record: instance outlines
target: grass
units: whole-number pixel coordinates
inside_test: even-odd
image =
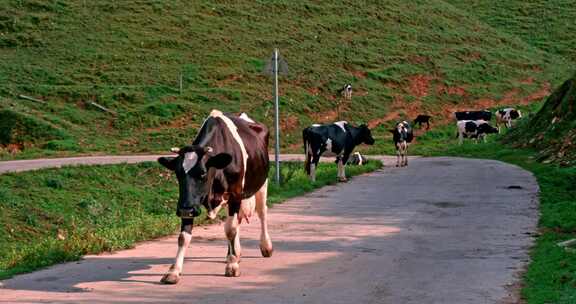
[[[245,111],[258,120],[272,126],[271,99],[271,79],[261,73],[274,47],[278,47],[288,63],[290,74],[281,78],[281,99],[283,147],[289,147],[300,142],[300,130],[311,123],[332,121],[337,118],[333,110],[338,99],[336,91],[344,83],[352,82],[355,92],[352,101],[344,104],[342,118],[357,123],[383,117],[393,111],[399,112],[399,118],[414,118],[415,112],[442,113],[444,108],[466,105],[473,107],[478,99],[489,99],[500,103],[507,92],[518,90],[518,99],[540,89],[547,82],[556,83],[570,73],[569,66],[560,55],[547,53],[517,37],[485,23],[476,15],[440,0],[422,1],[368,1],[359,6],[349,1],[319,3],[307,0],[254,2],[245,0],[232,2],[190,1],[38,1],[0,0],[0,99],[0,108],[30,117],[66,134],[65,142],[49,143],[32,129],[24,137],[12,138],[12,143],[23,144],[23,151],[16,154],[0,148],[0,159],[27,158],[104,152],[110,154],[165,151],[168,147],[186,145],[212,107],[231,112]],[[15,98],[19,93],[44,99],[49,103],[45,105]],[[111,109],[119,115],[108,115],[89,104],[93,101]],[[181,74],[183,82],[182,93],[177,87]],[[401,109],[406,103],[412,105],[410,112]]]
[[[132,247],[136,242],[174,233],[179,225],[179,219],[174,215],[178,193],[175,177],[156,163],[142,163],[135,165],[118,165],[69,167],[0,175],[0,279],[6,279],[16,274],[31,271],[57,263],[80,259],[83,255]],[[274,204],[336,181],[337,169],[335,164],[322,164],[317,171],[317,182],[311,183],[305,175],[302,163],[288,162],[281,166],[282,185],[269,184],[269,205]],[[348,166],[347,173],[352,176],[375,170],[381,167],[381,162],[371,161],[365,166]],[[204,216],[196,220],[197,225],[209,222]]]

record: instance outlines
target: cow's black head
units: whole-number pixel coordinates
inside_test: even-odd
[[[367,125],[363,124],[358,127],[359,131],[358,136],[359,137],[358,140],[361,144],[362,143],[369,145],[373,145],[375,141],[372,136],[371,133],[371,132]]]
[[[210,177],[212,180],[209,180],[209,169],[222,169],[229,165],[232,159],[231,155],[227,153],[213,154],[211,148],[207,147],[193,146],[187,146],[180,149],[176,149],[172,152],[177,152],[179,156],[173,157],[159,157],[158,162],[165,167],[175,172],[179,186],[179,196],[176,215],[183,218],[189,218],[201,215],[201,204],[207,205],[210,189],[214,176]]]

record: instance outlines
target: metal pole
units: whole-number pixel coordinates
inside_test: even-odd
[[[280,185],[280,173],[279,150],[280,150],[279,143],[279,131],[280,133],[279,124],[279,103],[278,80],[278,49],[274,49],[274,86],[275,90],[274,94],[275,98],[275,163],[276,167],[275,174],[277,184]]]

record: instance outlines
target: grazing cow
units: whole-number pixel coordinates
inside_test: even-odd
[[[489,111],[466,111],[464,112],[455,112],[455,116],[457,121],[466,120],[481,120],[490,121],[492,113]]]
[[[512,124],[512,120],[514,120],[518,119],[522,117],[522,115],[520,111],[513,108],[507,108],[500,110],[496,111],[495,115],[496,119],[496,126],[499,127],[499,124],[504,123],[504,124],[507,128],[511,128]]]
[[[396,167],[404,166],[408,166],[408,161],[407,157],[408,151],[408,147],[409,143],[413,140],[413,132],[411,127],[407,121],[403,121],[397,123],[394,129],[390,130],[393,135],[393,140],[395,145],[397,156],[397,162]]]
[[[357,127],[351,126],[345,121],[340,121],[332,124],[322,125],[313,125],[303,130],[303,140],[305,156],[305,169],[311,180],[315,182],[315,170],[322,155],[327,156],[336,156],[336,162],[338,165],[338,177],[339,181],[346,181],[345,166],[355,146],[364,143],[370,145],[374,144],[374,140],[368,127],[364,124]]]
[[[431,116],[427,115],[423,115],[421,114],[417,116],[413,123],[415,127],[416,123],[420,129],[423,123],[426,123],[427,127],[426,129],[429,130],[430,126],[430,124],[429,122],[431,118]]]
[[[345,84],[339,91],[340,95],[346,100],[351,100],[352,94],[352,85],[350,84]]]
[[[476,143],[479,138],[482,138],[485,143],[487,134],[493,134],[499,132],[499,128],[495,128],[489,125],[489,123],[483,120],[463,120],[457,122],[457,136],[459,139],[459,144],[462,144],[464,138],[474,138]]]
[[[360,154],[362,153],[358,152],[354,152],[350,157],[348,164],[354,165],[358,165],[360,166],[366,163],[367,161],[366,157]]]
[[[224,228],[228,243],[228,251],[226,259],[225,276],[240,276],[239,265],[241,250],[239,235],[239,225],[244,219],[248,222],[255,210],[261,222],[260,248],[263,257],[270,257],[274,249],[268,234],[266,217],[267,181],[269,167],[268,144],[269,133],[264,125],[254,122],[244,114],[238,117],[213,110],[205,121],[192,144],[181,148],[173,148],[172,152],[178,153],[177,157],[160,157],[158,162],[175,173],[179,186],[179,196],[176,213],[181,219],[181,232],[178,239],[178,250],[175,262],[161,280],[164,284],[176,284],[180,279],[186,250],[190,243],[194,217],[200,216],[202,204],[207,210],[210,218],[215,218],[222,206],[227,206],[227,216]]]

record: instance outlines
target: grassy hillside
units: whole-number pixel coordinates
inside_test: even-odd
[[[495,0],[470,0],[466,1],[446,0],[454,5],[477,16],[483,21],[490,25],[507,33],[517,36],[528,43],[548,52],[566,57],[574,67],[576,63],[576,51],[574,47],[576,40],[574,33],[576,29],[576,6],[572,0],[532,0],[528,1],[518,0],[499,1]]]
[[[352,82],[356,91],[352,101],[342,105],[342,118],[355,122],[368,122],[376,129],[376,138],[387,136],[384,125],[401,118],[411,118],[421,112],[432,113],[440,122],[455,109],[484,108],[504,104],[528,103],[548,94],[548,83],[566,77],[568,67],[560,56],[551,55],[518,38],[479,21],[476,17],[443,1],[365,1],[360,5],[354,1],[244,1],[217,3],[210,1],[80,1],[0,0],[0,111],[10,119],[31,122],[2,132],[0,158],[79,153],[116,153],[162,151],[188,142],[211,108],[234,112],[245,111],[271,126],[271,79],[260,74],[274,47],[279,47],[289,66],[290,74],[281,80],[283,146],[300,150],[300,128],[313,122],[333,121],[339,118],[334,106],[339,100],[336,91],[345,82]],[[14,97],[21,93],[48,101],[46,105]],[[93,100],[118,114],[105,113],[91,105]],[[183,78],[183,91],[179,92],[179,76]]]

